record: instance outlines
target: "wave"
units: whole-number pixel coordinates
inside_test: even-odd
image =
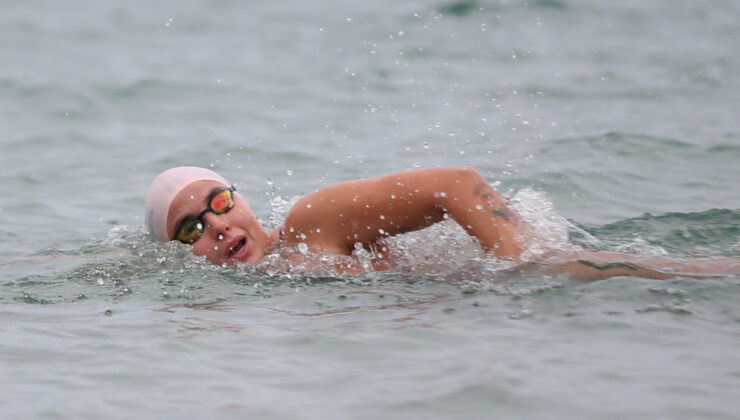
[[[683,213],[668,213],[657,215],[646,213],[641,216],[622,220],[600,226],[579,225],[576,221],[574,224],[603,243],[605,247],[617,250],[629,250],[628,244],[642,243],[647,246],[641,250],[647,249],[651,246],[660,247],[670,254],[695,257],[716,256],[730,256],[740,254],[740,210],[724,209],[712,209],[703,212]],[[577,235],[574,242],[579,242]],[[641,251],[639,246],[634,250]]]
[[[567,8],[566,3],[558,0],[531,0],[523,3],[515,2],[509,4],[497,2],[481,2],[473,0],[459,0],[442,4],[436,7],[436,11],[443,15],[458,17],[465,17],[473,14],[477,12],[501,12],[507,9],[514,9],[525,8],[534,10],[541,9],[563,10]]]

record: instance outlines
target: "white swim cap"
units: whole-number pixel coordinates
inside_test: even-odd
[[[198,167],[175,167],[160,173],[154,180],[148,190],[145,205],[145,221],[151,234],[159,240],[165,242],[171,240],[167,232],[167,219],[171,203],[181,190],[194,182],[204,180],[212,180],[221,183],[225,186],[229,185],[228,181],[212,170]]]

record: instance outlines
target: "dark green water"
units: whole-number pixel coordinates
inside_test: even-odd
[[[740,57],[736,52],[740,7],[736,1],[550,1],[272,2],[262,3],[187,1],[177,3],[1,2],[0,7],[0,297],[0,417],[5,418],[525,418],[738,418],[736,389],[740,388],[740,282],[736,276],[662,281],[621,277],[590,283],[533,274],[502,274],[500,263],[487,259],[455,226],[447,225],[404,239],[417,244],[410,260],[435,260],[435,268],[418,274],[374,273],[351,277],[211,267],[178,246],[151,243],[141,229],[145,190],[157,172],[178,164],[213,167],[237,185],[267,226],[279,219],[279,203],[328,183],[419,167],[474,165],[503,192],[515,199],[553,246],[573,245],[634,254],[711,258],[740,256],[740,128],[736,117],[740,94]]]

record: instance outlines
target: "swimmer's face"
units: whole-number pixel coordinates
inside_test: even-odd
[[[259,223],[256,216],[238,193],[233,193],[234,206],[221,215],[207,210],[202,217],[205,226],[203,232],[192,245],[194,255],[205,256],[209,261],[219,265],[224,264],[231,265],[237,262],[255,263],[261,260],[269,243],[268,235]],[[176,231],[184,219],[190,216],[199,216],[209,205],[209,200],[215,191],[227,187],[217,181],[204,180],[192,183],[182,190],[174,199],[169,210],[167,222],[167,230],[169,237],[173,238],[177,235]]]

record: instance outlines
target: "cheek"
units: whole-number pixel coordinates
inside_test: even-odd
[[[235,212],[232,218],[230,218],[230,222],[235,225],[241,227],[248,227],[257,223],[256,216],[251,212],[247,210],[239,210]]]
[[[192,251],[194,255],[199,256],[207,256],[214,251],[213,249],[214,245],[211,241],[206,238],[202,238],[196,242],[192,247]]]
[[[199,256],[205,256],[207,260],[214,264],[219,265],[223,262],[222,256],[214,248],[215,244],[210,241],[206,242],[201,240],[195,243],[192,250],[194,255]]]

